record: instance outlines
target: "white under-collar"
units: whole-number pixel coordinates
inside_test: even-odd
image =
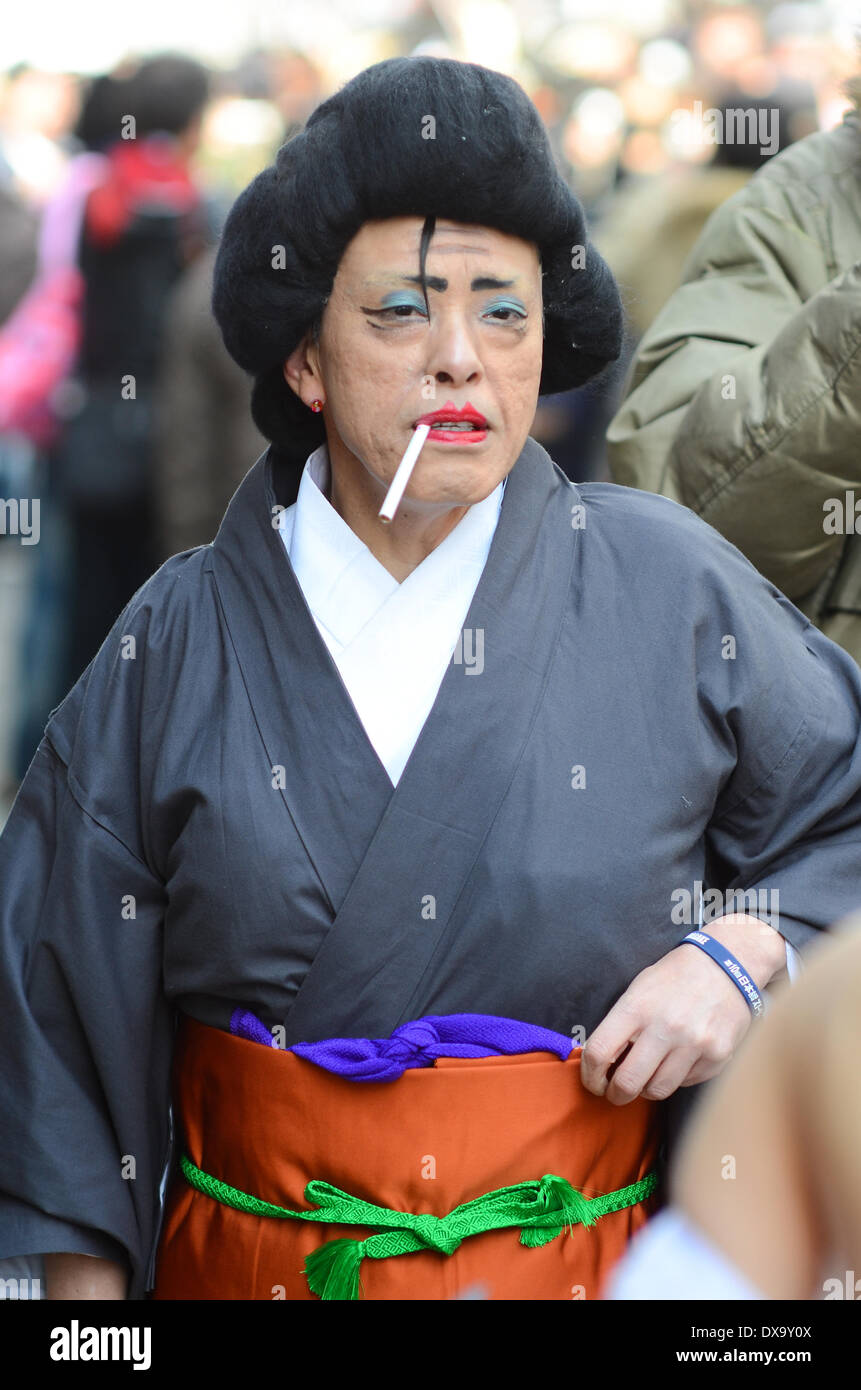
[[[289,559],[315,622],[332,655],[369,738],[393,782],[397,782],[426,719],[455,649],[496,529],[505,485],[502,481],[488,497],[470,507],[455,529],[399,584],[327,501],[330,461],[325,443],[308,457],[295,503],[279,515],[279,526]]]
[[[328,451],[325,443],[309,456],[302,474],[296,503],[281,514],[281,530],[295,574],[314,617],[326,630],[327,641],[331,636],[330,650],[346,645],[355,637],[369,616],[399,588],[398,582],[351,529],[326,498],[330,477]]]

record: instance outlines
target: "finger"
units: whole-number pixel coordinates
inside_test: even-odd
[[[638,1096],[668,1055],[672,1046],[669,1040],[656,1031],[646,1029],[638,1037],[628,1055],[615,1071],[606,1089],[606,1099],[615,1105],[627,1104]]]
[[[712,1059],[701,1055],[680,1083],[682,1087],[697,1085],[714,1078],[723,1070],[730,1058],[729,1056],[719,1060]]]
[[[642,1094],[645,1098],[658,1101],[666,1099],[681,1086],[688,1083],[686,1079],[701,1060],[701,1049],[694,1047],[679,1047],[669,1053],[643,1088]]]
[[[597,1095],[603,1095],[607,1088],[609,1070],[638,1036],[641,1025],[629,1012],[620,1010],[618,1003],[605,1017],[583,1047],[581,1055],[581,1081],[588,1090]]]
[[[740,1043],[750,1027],[752,1016],[747,1010],[747,1017],[740,1030],[723,1028],[718,1035],[712,1038],[707,1046],[700,1050],[700,1054],[688,1073],[680,1084],[684,1086],[696,1085],[714,1078],[719,1075],[735,1054]]]

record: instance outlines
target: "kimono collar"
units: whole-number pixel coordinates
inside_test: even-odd
[[[387,601],[398,595],[409,600],[411,609],[431,615],[436,605],[443,613],[462,592],[467,594],[466,607],[485,562],[499,516],[505,482],[501,482],[485,499],[473,504],[452,531],[401,584],[391,574],[328,501],[325,493],[330,475],[330,460],[325,443],[310,455],[302,475],[296,504],[279,515],[280,529],[293,569],[313,615],[323,626],[329,647],[349,644]]]
[[[285,551],[280,531],[282,513],[296,502],[301,479],[288,455],[272,443],[255,462],[232,497],[210,549],[211,555],[206,568],[224,575],[229,570],[248,601],[247,614],[259,609],[263,594],[272,618],[285,611],[305,617],[305,634],[319,634]],[[501,508],[481,583],[486,599],[496,608],[508,607],[510,596],[529,566],[525,561],[534,551],[551,498],[566,511],[580,499],[577,489],[535,440],[529,437],[506,479]],[[533,623],[516,608],[509,614],[530,646]]]

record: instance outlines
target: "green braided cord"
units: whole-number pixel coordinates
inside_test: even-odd
[[[610,1193],[603,1194],[589,1201],[590,1208],[600,1217],[632,1206],[652,1195],[658,1185],[658,1172],[652,1172],[639,1181]]]
[[[310,1180],[304,1191],[305,1198],[318,1204],[315,1210],[298,1211],[279,1206],[243,1192],[206,1173],[183,1154],[179,1163],[190,1186],[223,1204],[259,1216],[379,1228],[361,1242],[346,1240],[343,1244],[354,1249],[358,1257],[384,1258],[431,1249],[447,1255],[454,1253],[464,1238],[496,1229],[517,1227],[537,1234],[522,1243],[545,1243],[577,1224],[593,1224],[596,1219],[646,1200],[659,1184],[656,1171],[625,1187],[588,1199],[556,1175],[497,1189],[456,1207],[445,1217],[396,1211],[362,1200],[322,1180]]]

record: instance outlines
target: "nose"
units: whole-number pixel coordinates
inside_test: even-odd
[[[452,386],[473,385],[482,379],[483,373],[482,365],[471,330],[464,313],[452,307],[445,310],[438,310],[431,319],[425,373],[439,383]]]

